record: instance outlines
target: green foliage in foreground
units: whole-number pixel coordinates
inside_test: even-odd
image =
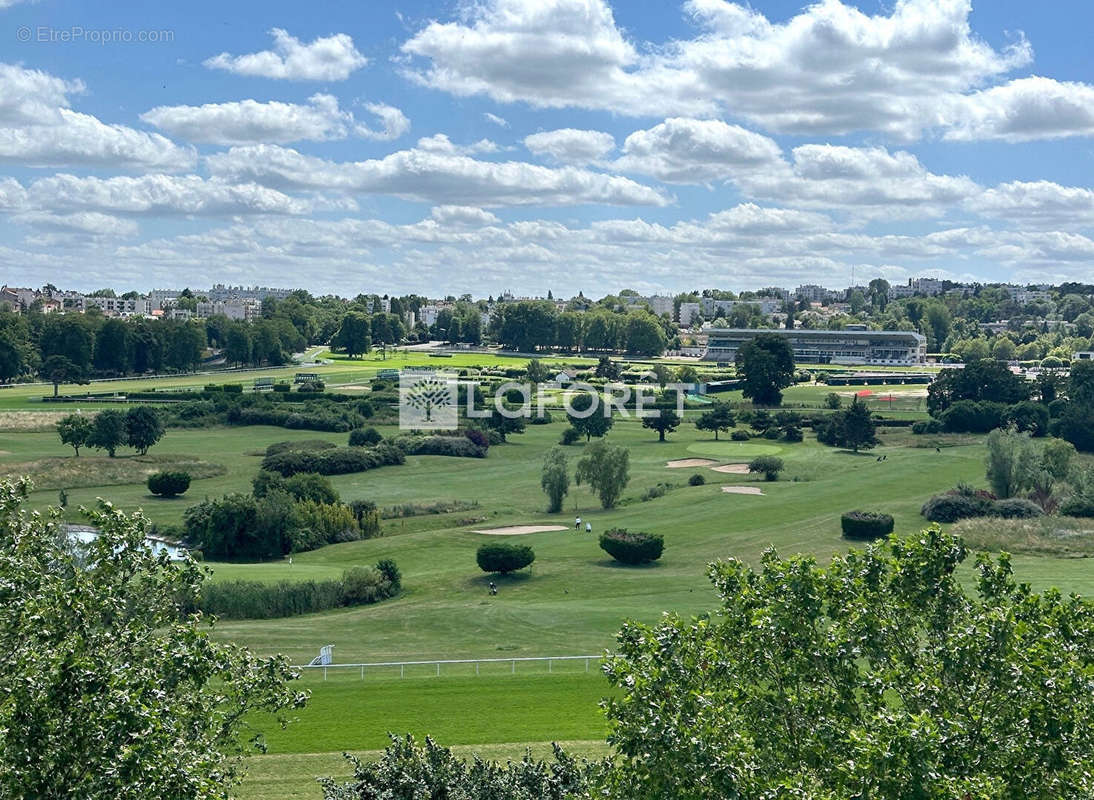
[[[306,697],[287,688],[292,672],[283,658],[259,659],[237,645],[213,643],[199,618],[180,614],[179,601],[199,593],[204,574],[191,560],[178,565],[145,547],[146,523],[141,516],[128,517],[105,504],[87,516],[102,533],[87,546],[74,546],[52,520],[21,511],[30,485],[0,482],[0,671],[0,796],[11,798],[83,798],[105,800],[169,797],[183,800],[226,797],[238,780],[236,757],[245,750],[244,716],[255,710],[275,712],[302,705]]]
[[[967,595],[953,573],[968,555],[962,541],[933,527],[915,536],[835,557],[826,568],[805,555],[783,560],[769,549],[758,572],[737,559],[715,564],[709,573],[722,598],[722,612],[710,618],[685,619],[672,615],[656,626],[628,624],[619,635],[619,650],[606,667],[610,682],[624,693],[607,704],[618,762],[610,777],[610,796],[643,800],[670,796],[712,800],[728,797],[886,798],[890,800],[950,800],[954,798],[1087,798],[1094,792],[1094,778],[1088,768],[1094,740],[1094,604],[1051,590],[1039,596],[1013,580],[1008,556],[978,556],[976,591]]]

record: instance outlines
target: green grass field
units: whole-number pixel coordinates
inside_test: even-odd
[[[610,647],[623,619],[653,622],[667,609],[687,614],[711,611],[716,599],[704,573],[710,561],[734,556],[754,563],[769,545],[785,554],[807,552],[823,559],[847,547],[839,532],[839,514],[857,508],[893,513],[898,533],[923,528],[919,508],[926,498],[961,481],[984,486],[984,448],[981,436],[914,437],[905,429],[883,429],[879,449],[858,455],[821,446],[810,433],[804,443],[715,441],[686,421],[664,444],[635,420],[618,420],[608,439],[631,449],[631,480],[620,506],[602,511],[587,487],[572,487],[563,514],[547,515],[538,475],[545,450],[559,440],[563,423],[531,427],[481,460],[410,456],[405,465],[332,478],[343,500],[370,499],[382,506],[443,500],[475,501],[478,506],[452,513],[383,520],[383,537],[331,546],[265,565],[208,563],[213,579],[245,578],[265,581],[339,577],[347,567],[393,557],[402,569],[405,593],[381,604],[280,620],[218,622],[216,636],[307,664],[322,645],[334,644],[336,663],[597,654]],[[495,757],[516,757],[529,744],[542,754],[551,739],[571,741],[576,752],[602,755],[605,724],[596,703],[609,690],[602,676],[578,662],[549,674],[523,665],[513,675],[506,664],[484,667],[477,677],[466,667],[444,669],[441,677],[416,669],[400,679],[391,671],[371,670],[363,681],[358,671],[305,675],[314,699],[288,730],[267,729],[271,754],[251,759],[245,797],[320,797],[315,775],[349,775],[341,750],[371,753],[384,746],[387,732],[433,734],[441,743]],[[223,467],[221,475],[196,480],[184,499],[153,499],[142,484],[70,488],[68,517],[77,518],[76,506],[103,495],[125,509],[142,508],[153,521],[178,524],[185,508],[205,496],[248,490],[267,444],[292,438],[345,442],[346,436],[267,427],[172,430],[152,452],[161,458],[196,459]],[[498,580],[499,595],[487,595],[487,577],[475,566],[475,549],[489,538],[473,530],[523,524],[563,524],[568,530],[517,537],[537,551],[533,568]],[[1019,580],[1094,595],[1094,566],[1087,559],[1015,556]],[[666,543],[663,560],[649,567],[618,567],[597,547],[596,534],[612,526],[662,533]],[[52,432],[0,432],[0,469],[71,454]],[[783,459],[787,469],[776,483],[700,467],[668,469],[667,461],[694,457],[734,464],[768,452]],[[820,405],[829,387],[801,386],[787,390],[787,403]],[[642,492],[662,482],[675,485],[663,496],[643,503]],[[723,494],[726,484],[758,487],[763,496]],[[32,495],[37,507],[56,503],[57,491],[49,488]],[[593,536],[571,529],[575,513],[593,524]],[[908,406],[894,414],[921,418],[923,412]],[[686,485],[693,473],[705,475],[704,486]],[[581,454],[581,445],[568,448],[572,464]]]

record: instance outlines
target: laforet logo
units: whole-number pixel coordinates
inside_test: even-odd
[[[404,373],[400,373],[400,427],[404,429],[426,429],[437,430],[454,429],[458,427],[458,406],[457,385],[455,380],[430,374]]]

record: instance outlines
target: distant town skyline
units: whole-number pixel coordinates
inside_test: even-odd
[[[1094,70],[1087,53],[1094,6],[1074,0],[1044,4],[957,0],[689,1],[663,4],[573,0],[419,0],[314,9],[284,2],[147,6],[126,0],[95,8],[72,0],[0,1],[0,35],[7,37],[0,63],[0,282],[23,287],[62,282],[73,288],[302,284],[317,294],[380,286],[393,293],[546,294],[548,290],[602,295],[626,285],[648,295],[723,285],[737,290],[814,283],[837,288],[883,276],[893,284],[924,276],[969,282],[1058,283],[1094,275]]]

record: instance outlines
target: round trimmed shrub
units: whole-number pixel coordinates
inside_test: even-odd
[[[963,519],[983,516],[985,512],[984,503],[976,498],[960,494],[946,494],[933,497],[924,504],[921,510],[921,514],[932,522],[951,523]]]
[[[191,476],[186,471],[160,471],[149,476],[147,480],[148,489],[154,495],[166,497],[173,497],[185,493],[190,486]]]
[[[531,564],[535,559],[534,551],[530,546],[505,543],[488,543],[479,547],[476,556],[477,563],[481,570],[488,573],[495,573],[506,574],[523,568]]]
[[[694,486],[700,486],[705,485],[706,481],[704,475],[697,473],[691,476],[688,481],[689,485]]]
[[[373,446],[379,443],[382,439],[381,434],[373,427],[355,429],[350,432],[348,444],[356,447]]]
[[[746,441],[751,438],[749,433],[744,430],[739,429],[732,431],[730,439],[733,441]]]
[[[662,535],[642,532],[630,532],[626,529],[614,528],[602,533],[599,538],[599,546],[615,560],[621,563],[632,565],[652,562],[660,558],[663,552],[664,542]]]
[[[894,520],[892,516],[885,513],[856,510],[844,513],[841,517],[841,526],[844,538],[860,540],[874,540],[888,535],[894,531]]]
[[[991,515],[1009,519],[1025,519],[1043,516],[1042,508],[1030,500],[1022,498],[1008,498],[994,501],[991,505],[990,511]]]

